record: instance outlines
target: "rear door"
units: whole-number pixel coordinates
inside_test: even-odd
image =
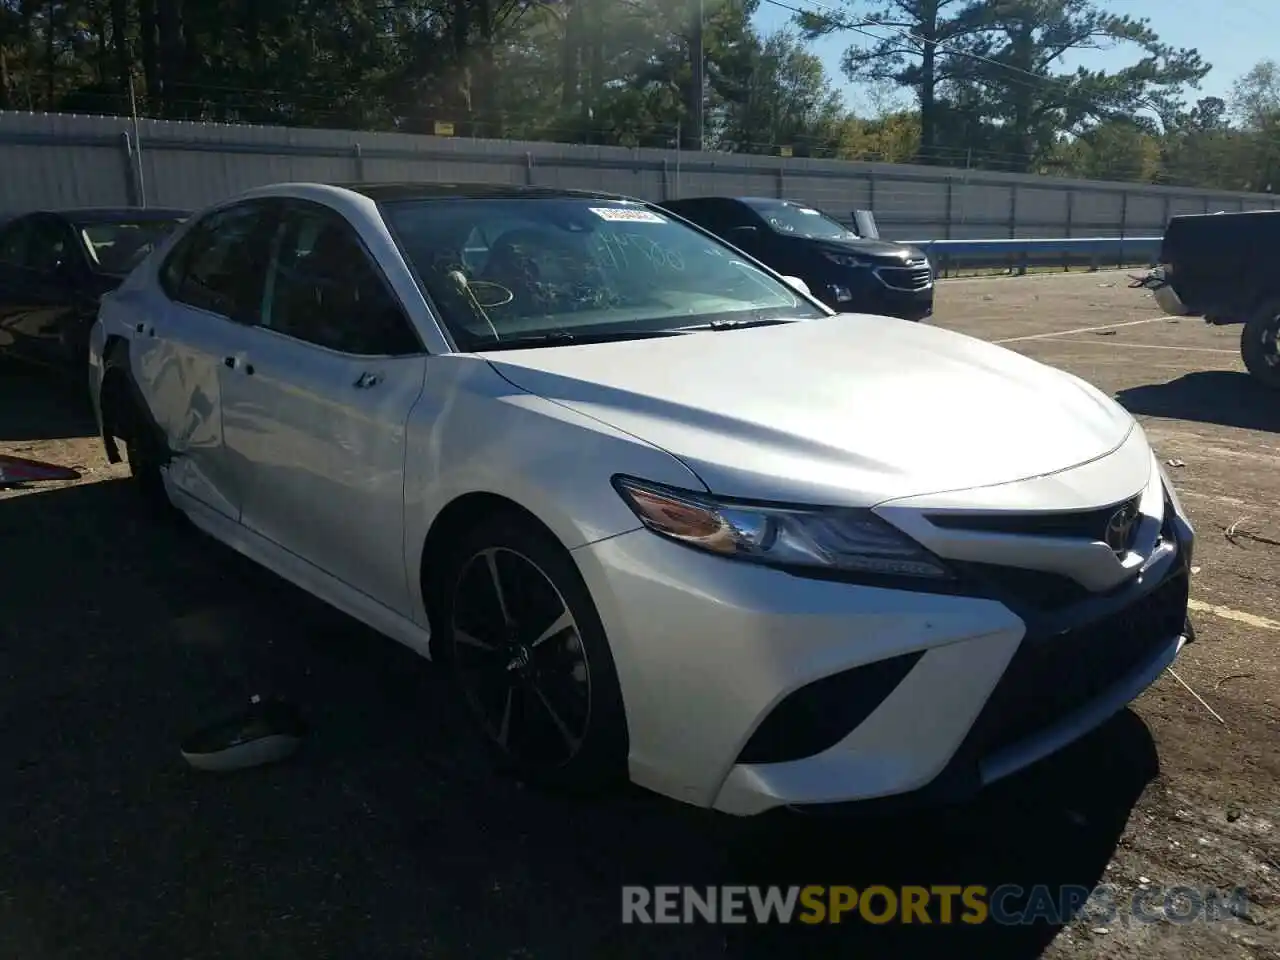
[[[45,214],[36,214],[24,220],[20,257],[5,270],[4,283],[3,329],[16,354],[46,364],[65,365],[70,356],[69,339],[77,312],[83,313],[87,266],[70,230],[59,218]]]
[[[33,307],[28,298],[26,270],[27,247],[34,221],[33,217],[22,217],[8,223],[0,232],[0,353],[22,355],[24,347],[28,347],[16,331],[24,313]]]
[[[96,316],[100,292],[100,281],[91,271],[83,242],[72,225],[61,217],[46,216],[38,219],[29,242],[28,263],[33,295],[43,319],[38,330],[33,330],[33,347],[41,360],[83,377],[88,361],[88,332]]]
[[[239,520],[243,493],[238,482],[243,475],[229,459],[223,443],[223,387],[244,350],[260,311],[267,244],[274,223],[271,201],[255,199],[213,211],[180,239],[159,269],[157,283],[121,296],[117,302],[135,324],[130,356],[135,379],[174,456],[168,472],[171,484],[232,520]]]
[[[404,470],[407,419],[423,388],[426,352],[387,280],[353,226],[334,210],[309,201],[285,200],[269,254],[258,329],[243,355],[238,355],[223,395],[225,438],[238,489],[244,490],[242,524],[403,616],[412,613],[404,557]]]

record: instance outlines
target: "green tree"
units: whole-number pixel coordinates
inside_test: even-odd
[[[989,0],[970,13],[979,29],[967,32],[952,49],[964,66],[950,83],[968,89],[970,106],[986,129],[984,151],[1007,157],[1006,169],[1026,172],[1048,157],[1062,132],[1082,135],[1092,124],[1134,116],[1144,109],[1164,119],[1175,117],[1185,90],[1197,84],[1210,68],[1193,49],[1176,49],[1162,43],[1147,21],[1105,11],[1092,0]],[[1141,55],[1134,64],[1115,71],[1081,69],[1059,73],[1059,63],[1069,54],[1123,44],[1132,47]]]
[[[1280,177],[1280,67],[1275,60],[1264,60],[1253,67],[1236,82],[1231,93],[1230,108],[1243,134],[1242,138],[1249,172],[1245,189],[1270,192]]]
[[[807,52],[794,34],[788,31],[779,31],[766,38],[751,51],[747,82],[724,107],[718,143],[720,147],[745,152],[772,152],[774,147],[785,145],[804,153],[821,154],[834,151],[840,135],[840,125],[846,114],[841,95],[833,89],[818,58]]]
[[[1162,180],[1162,157],[1160,133],[1152,122],[1141,119],[1116,118],[1102,121],[1078,136],[1066,138],[1046,158],[1045,167],[1063,175],[1098,180],[1116,180],[1154,183]]]
[[[891,82],[910,90],[918,102],[920,130],[918,160],[925,163],[935,162],[946,156],[939,139],[942,89],[956,78],[955,60],[947,56],[948,46],[978,28],[975,10],[981,0],[843,0],[843,6],[832,12],[798,14],[797,20],[808,38],[837,33],[853,35],[854,41],[842,57],[842,67],[848,78],[876,83]],[[863,41],[869,37],[875,41],[869,46]]]
[[[1241,127],[1247,130],[1261,130],[1271,124],[1280,113],[1280,65],[1275,60],[1267,59],[1258,63],[1234,83],[1230,97],[1230,110]]]

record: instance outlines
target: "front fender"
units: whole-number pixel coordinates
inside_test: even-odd
[[[435,519],[453,500],[471,493],[486,493],[507,499],[536,516],[568,550],[639,528],[639,521],[612,486],[612,476],[622,472],[678,487],[705,490],[704,484],[679,460],[657,447],[581,413],[513,386],[481,358],[465,354],[429,358],[424,391],[409,418],[406,446],[405,493],[406,560],[411,584],[421,584],[422,548]]]

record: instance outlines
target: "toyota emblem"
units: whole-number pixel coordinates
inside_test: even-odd
[[[1128,550],[1132,534],[1139,517],[1136,503],[1131,501],[1121,506],[1108,520],[1105,532],[1105,541],[1118,557],[1123,557]]]

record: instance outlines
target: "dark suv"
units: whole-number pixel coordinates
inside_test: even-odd
[[[881,314],[916,321],[929,317],[933,310],[934,288],[932,270],[926,256],[916,248],[886,241],[864,238],[819,211],[799,202],[765,198],[700,197],[663,202],[660,206],[722,238],[779,273],[800,278],[820,300],[839,312]]]

